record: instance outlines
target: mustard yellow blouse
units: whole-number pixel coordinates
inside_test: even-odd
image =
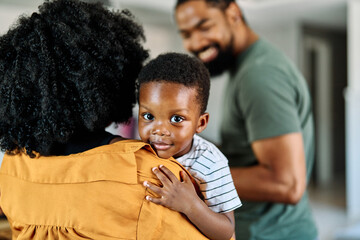
[[[60,156],[29,158],[26,154],[5,155],[0,171],[0,188],[1,194],[0,205],[9,221],[13,232],[13,239],[54,239],[65,240],[102,239],[106,240],[121,239],[181,239],[207,239],[181,214],[145,200],[145,195],[151,194],[141,185],[145,179],[159,185],[159,182],[151,171],[152,167],[162,164],[175,173],[184,170],[181,165],[174,160],[159,159],[150,147],[141,141],[133,140],[125,140],[86,151],[82,153],[65,156]]]

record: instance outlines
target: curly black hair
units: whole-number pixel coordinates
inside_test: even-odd
[[[99,3],[87,3],[74,0],[56,0],[43,2],[38,11],[29,16],[22,16],[14,26],[4,35],[0,37],[0,144],[1,150],[11,154],[23,151],[34,157],[33,151],[49,156],[52,145],[59,143],[65,143],[76,133],[80,131],[95,131],[103,129],[112,122],[126,122],[132,115],[132,108],[136,101],[135,88],[135,82],[139,72],[148,56],[148,51],[143,48],[142,43],[145,39],[142,26],[136,23],[132,14],[128,10],[118,11],[109,11]]]
[[[142,84],[150,82],[171,82],[181,84],[190,88],[196,88],[197,93],[196,97],[199,103],[201,114],[206,111],[209,96],[210,86],[210,78],[208,70],[202,62],[195,57],[180,53],[171,52],[169,53],[165,53],[160,55],[145,65],[139,74],[138,80],[139,88],[140,88]]]
[[[229,5],[231,2],[235,2],[235,0],[203,0],[210,6],[220,8],[221,10],[225,10]],[[175,5],[175,9],[180,5],[186,2],[191,1],[195,1],[193,0],[177,0]]]

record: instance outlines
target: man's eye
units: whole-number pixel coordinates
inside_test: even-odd
[[[203,25],[198,29],[202,32],[204,32],[209,31],[213,26],[213,24],[209,24],[211,23],[204,25]]]
[[[183,39],[187,39],[191,37],[191,34],[187,32],[181,32],[181,36]]]
[[[183,34],[181,35],[183,39],[189,39],[190,37],[190,35],[188,34]]]
[[[154,117],[153,115],[149,113],[145,113],[144,115],[143,113],[143,118],[146,120],[151,121],[155,118]]]
[[[211,27],[207,26],[202,26],[204,27],[201,27],[200,31],[202,32],[206,32],[210,30]]]
[[[172,123],[179,123],[183,121],[185,119],[183,117],[175,115],[176,116],[172,116],[170,120]]]

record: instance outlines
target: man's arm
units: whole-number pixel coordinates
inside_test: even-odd
[[[306,187],[306,165],[302,134],[300,133],[291,133],[280,136],[254,141],[252,144],[252,148],[258,161],[258,165],[250,167],[232,167],[231,171],[236,189],[240,198],[244,200],[257,201],[265,201],[295,204],[301,199]]]

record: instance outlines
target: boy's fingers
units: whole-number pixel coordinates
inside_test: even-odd
[[[161,182],[164,186],[167,185],[171,184],[171,181],[169,179],[158,167],[154,167],[152,170],[153,172]]]
[[[170,179],[170,181],[174,183],[174,182],[179,180],[177,178],[169,169],[162,165],[159,166],[159,167],[162,172]]]
[[[163,205],[162,198],[155,198],[150,196],[146,196],[146,200],[147,200],[154,203],[159,205]]]
[[[182,181],[186,183],[191,182],[191,180],[187,173],[183,171],[180,172],[182,180]]]
[[[162,192],[162,188],[155,185],[147,181],[145,181],[144,180],[143,185],[148,188],[156,194],[160,196],[161,196]]]

